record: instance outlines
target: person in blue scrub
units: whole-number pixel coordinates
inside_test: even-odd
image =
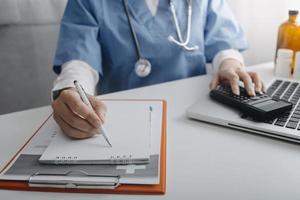
[[[67,135],[74,138],[85,138],[93,136],[104,121],[106,109],[104,104],[93,96],[113,92],[206,74],[206,64],[211,62],[215,75],[210,85],[211,90],[222,82],[226,81],[230,83],[233,92],[238,95],[239,91],[238,82],[243,81],[249,95],[255,95],[255,92],[263,92],[263,83],[257,74],[253,72],[246,72],[241,52],[247,48],[246,38],[225,0],[69,0],[62,20],[58,44],[54,64],[54,71],[59,75],[54,84],[53,93],[54,100],[52,105],[55,119]],[[81,100],[73,85],[74,80],[80,81],[85,89],[96,112],[90,110]]]

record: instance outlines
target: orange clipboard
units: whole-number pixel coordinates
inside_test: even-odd
[[[161,195],[165,194],[166,190],[166,153],[167,131],[167,104],[165,100],[130,100],[135,101],[158,101],[162,102],[163,109],[162,118],[162,128],[161,141],[160,164],[160,179],[159,184],[154,185],[122,184],[114,189],[86,189],[64,188],[30,187],[27,181],[14,181],[0,180],[0,189],[13,190],[29,191],[50,192],[55,192],[88,193],[111,194],[135,194]],[[52,113],[45,121],[29,139],[18,151],[12,158],[4,167],[0,172],[1,174],[5,170],[24,148],[37,133],[40,129],[52,115]],[[125,101],[124,100],[119,101]]]

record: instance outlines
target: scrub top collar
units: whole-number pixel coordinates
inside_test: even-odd
[[[129,10],[129,11],[132,16],[136,20],[141,24],[145,24],[157,17],[159,17],[160,13],[163,12],[169,12],[169,0],[159,0],[158,6],[157,10],[156,15],[153,16],[145,0],[128,0]]]

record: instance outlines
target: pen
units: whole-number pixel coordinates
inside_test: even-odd
[[[86,94],[86,93],[80,83],[76,80],[74,82],[75,87],[81,98],[84,103],[85,104],[92,110],[94,110]],[[106,132],[102,126],[102,124],[99,129],[100,133],[102,134],[106,141],[109,145],[111,148],[112,146],[110,142],[106,133]]]

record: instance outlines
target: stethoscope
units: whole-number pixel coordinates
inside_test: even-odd
[[[187,46],[189,44],[190,40],[191,29],[192,19],[192,0],[187,0],[188,4],[188,18],[187,29],[187,33],[186,40],[184,41],[180,30],[177,16],[175,7],[174,0],[170,0],[170,7],[173,17],[175,24],[177,35],[179,39],[179,41],[174,38],[173,36],[169,36],[168,39],[170,41],[180,46],[189,51],[194,51],[199,49],[200,48],[196,45],[195,45],[191,47]]]
[[[175,8],[174,0],[170,0],[170,10],[171,10],[176,29],[177,35],[179,40],[176,40],[172,35],[168,36],[168,40],[187,50],[188,51],[195,51],[199,49],[200,48],[196,45],[190,47],[188,45],[190,41],[191,28],[192,20],[192,0],[187,0],[188,6],[188,18],[187,29],[187,33],[185,41],[183,39],[179,25],[177,16]],[[127,0],[123,0],[123,3],[128,21],[131,33],[133,37],[136,50],[136,51],[138,55],[138,59],[136,63],[135,64],[135,73],[140,77],[146,77],[151,73],[152,67],[150,61],[143,56],[140,49],[140,45],[135,31],[132,22],[129,12],[128,6],[127,4]]]

